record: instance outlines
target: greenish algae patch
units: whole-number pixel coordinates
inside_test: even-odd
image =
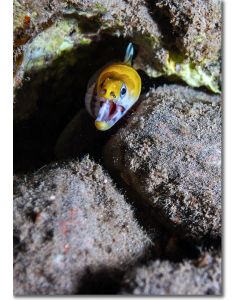
[[[88,38],[84,38],[84,37],[80,39],[79,42],[80,45],[89,45],[92,41],[92,40]]]
[[[99,13],[104,14],[108,11],[106,7],[100,3],[98,1],[95,5],[96,10],[97,10]]]
[[[171,75],[175,75],[182,79],[183,80],[188,84],[193,87],[199,87],[204,86],[208,88],[213,92],[216,93],[220,93],[220,90],[217,82],[216,81],[215,77],[209,73],[205,71],[201,65],[196,65],[191,62],[185,62],[183,58],[179,55],[173,54],[168,54],[167,57],[166,62],[163,68],[164,75],[171,76]]]
[[[65,19],[61,19],[50,27],[36,36],[27,46],[23,63],[24,72],[32,71],[46,67],[59,57],[64,53],[69,53],[69,57],[71,55],[70,51],[78,46],[84,46],[88,45],[92,42],[91,38],[82,33],[77,19],[73,18],[67,18]],[[181,55],[172,53],[164,49],[166,55],[164,59],[161,63],[157,62],[157,66],[153,63],[148,64],[148,59],[143,60],[140,67],[151,77],[166,76],[170,76],[174,75],[180,78],[192,87],[198,87],[205,86],[213,92],[216,93],[220,93],[220,91],[216,77],[204,69],[204,62],[198,65],[194,64],[190,61],[187,62]],[[140,44],[144,43],[148,50],[146,54],[154,48],[159,41],[155,36],[136,37],[134,39],[135,44]],[[115,27],[111,25],[111,32],[110,32],[109,24],[102,24],[102,32],[103,32],[113,35],[121,35],[121,29],[120,31]]]
[[[56,23],[46,30],[41,33],[32,40],[28,47],[24,57],[24,61],[25,71],[30,71],[46,67],[50,63],[64,53],[72,50],[75,46],[82,45],[87,45],[91,43],[91,39],[85,37],[81,32],[76,19],[61,19]]]

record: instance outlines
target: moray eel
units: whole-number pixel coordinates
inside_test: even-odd
[[[85,98],[85,105],[88,112],[95,120],[95,125],[98,130],[104,131],[109,129],[120,120],[135,103],[138,99],[141,91],[141,78],[135,69],[131,66],[134,50],[132,43],[129,43],[125,55],[124,62],[113,63],[104,67],[93,75],[89,81]]]

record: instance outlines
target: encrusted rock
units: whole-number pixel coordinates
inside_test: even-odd
[[[64,53],[83,45],[88,45],[94,41],[101,40],[103,35],[122,37],[132,41],[139,47],[138,56],[134,65],[142,69],[150,76],[156,77],[162,75],[175,75],[186,81],[191,86],[205,86],[215,92],[219,92],[221,44],[221,0],[198,0],[193,2],[189,0],[182,1],[172,0],[157,1],[91,0],[78,1],[72,0],[35,1],[29,0],[14,0],[14,31],[15,87],[20,87],[25,74],[45,66],[45,62],[49,63]]]
[[[169,31],[172,34],[168,41],[174,43],[182,54],[183,52],[187,57],[191,58],[194,63],[201,63],[203,58],[214,61],[216,57],[221,55],[221,32],[222,24],[221,13],[222,5],[221,1],[207,1],[197,0],[193,1],[189,0],[185,0],[181,1],[177,0],[161,0],[156,2],[156,7],[158,7],[159,19],[164,18],[169,21],[168,26]]]
[[[128,294],[149,296],[166,295],[221,295],[222,291],[221,268],[221,257],[217,254],[213,254],[205,252],[198,261],[185,260],[179,263],[175,263],[168,261],[161,261],[159,260],[153,261],[147,264],[136,267],[131,271],[126,274],[123,283],[122,294]]]
[[[76,161],[48,166],[36,172],[31,176],[15,179],[14,216],[14,295],[56,295],[81,293],[88,284],[93,288],[91,281],[92,276],[103,273],[99,281],[104,280],[108,272],[112,275],[108,278],[113,278],[115,273],[121,272],[144,254],[151,241],[141,229],[134,218],[131,207],[113,185],[112,180],[106,175],[101,166],[86,157],[80,162]]]
[[[161,222],[168,225],[173,229],[180,232],[185,236],[198,240],[208,237],[215,239],[221,236],[221,104],[219,96],[214,96],[185,87],[177,85],[159,87],[141,98],[141,102],[126,123],[109,141],[105,147],[104,155],[106,166],[120,176],[138,196],[141,200],[153,207]]]

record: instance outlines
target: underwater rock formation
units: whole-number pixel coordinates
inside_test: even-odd
[[[222,291],[221,268],[221,257],[218,253],[213,254],[205,252],[199,259],[194,261],[186,260],[179,263],[175,263],[168,261],[162,261],[158,260],[150,262],[146,265],[141,265],[136,267],[125,275],[125,276],[121,293],[125,295],[129,294],[137,296],[146,296],[151,295],[155,296],[160,295],[166,295],[170,296],[179,295],[221,295]]]
[[[14,0],[14,211],[14,295],[106,294],[163,295],[198,294],[221,294],[221,153],[221,97],[217,94],[221,93],[221,37],[222,17],[221,0],[19,0]],[[98,70],[110,62],[123,60],[125,50],[130,41],[134,46],[133,67],[137,69],[142,80],[142,93],[136,105],[112,128],[105,132],[97,131],[91,118],[84,107],[84,99],[89,79]]]
[[[70,52],[78,47],[79,53],[93,42],[101,40],[103,35],[114,37],[120,37],[133,42],[139,47],[138,55],[135,61],[135,67],[144,70],[149,76],[156,77],[164,75],[169,76],[175,76],[185,81],[190,85],[195,87],[204,86],[215,92],[219,92],[221,53],[221,1],[204,1],[198,0],[193,2],[188,0],[182,1],[171,0],[167,1],[148,1],[138,0],[134,1],[114,0],[86,0],[82,1],[64,0],[42,1],[24,0],[14,0],[14,37],[15,77],[15,87],[21,86],[23,78],[31,77],[31,73],[39,69],[44,68],[52,62],[67,53],[67,61],[73,62],[77,57]]]
[[[219,96],[211,96],[203,92],[197,92],[190,88],[177,85],[168,85],[152,90],[141,98],[141,102],[127,122],[116,134],[112,136],[105,147],[104,154],[106,166],[121,177],[138,196],[143,201],[150,204],[158,215],[160,221],[168,224],[176,230],[180,230],[184,235],[199,240],[205,237],[218,238],[221,234],[221,105]]]
[[[110,280],[108,285],[114,284],[114,276],[128,267],[144,254],[150,244],[150,240],[134,219],[132,208],[126,202],[123,195],[117,191],[108,175],[103,171],[102,167],[86,157],[80,161],[72,161],[68,163],[54,164],[40,170],[31,176],[15,180],[14,217],[14,295],[56,295],[81,293],[85,289],[87,284],[92,285],[89,281],[94,274],[103,274],[99,280]],[[106,273],[110,273],[110,279],[106,279]]]

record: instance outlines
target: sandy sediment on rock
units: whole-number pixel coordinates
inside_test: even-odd
[[[204,58],[215,60],[217,55],[220,55],[221,48],[222,20],[221,15],[222,5],[221,1],[209,1],[195,0],[197,1],[185,0],[181,1],[177,0],[162,0],[160,1],[156,1],[156,6],[160,15],[159,18],[165,16],[169,21],[171,35],[171,42],[175,44],[180,51],[193,60],[193,62],[198,63]]]
[[[166,224],[186,236],[199,240],[205,237],[218,238],[221,234],[221,108],[220,97],[214,96],[185,87],[174,85],[169,85],[153,90],[141,98],[141,103],[127,120],[125,125],[110,139],[105,147],[104,153],[106,166],[123,179],[142,201],[148,203],[153,207],[161,222]]]
[[[74,161],[67,163],[53,164],[38,171],[34,174],[21,179],[15,178],[14,217],[14,295],[52,295],[75,294],[86,288],[90,278],[96,274],[104,273],[99,280],[104,280],[107,273],[111,274],[110,278],[114,278],[114,273],[121,272],[143,255],[149,245],[150,240],[137,223],[133,215],[133,211],[122,195],[117,191],[108,175],[103,171],[102,167],[86,157],[81,161]]]
[[[136,267],[131,271],[126,274],[122,286],[121,294],[128,294],[148,296],[166,295],[170,296],[177,295],[222,295],[222,289],[221,264],[221,259],[220,255],[216,253],[214,254],[206,252],[196,261],[185,260],[179,263],[175,263],[168,261],[161,261],[159,260],[153,261],[147,264]]]

